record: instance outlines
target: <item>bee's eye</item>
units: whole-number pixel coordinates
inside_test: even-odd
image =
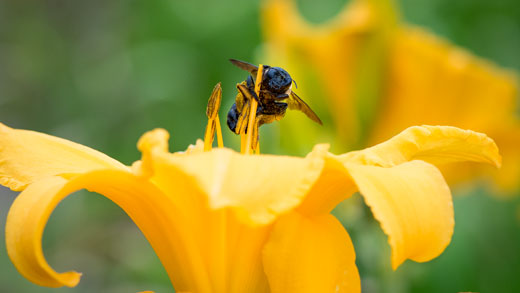
[[[278,93],[284,93],[291,85],[292,79],[288,72],[281,68],[277,67],[271,67],[267,72],[264,82],[267,89],[273,92]]]

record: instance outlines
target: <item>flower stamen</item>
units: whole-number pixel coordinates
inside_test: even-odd
[[[260,154],[260,147],[259,140],[257,140],[255,152],[255,154]]]
[[[210,97],[207,105],[206,114],[208,118],[208,122],[206,127],[204,139],[204,151],[208,151],[212,149],[212,144],[214,139],[215,131],[217,132],[217,137],[218,147],[223,147],[223,142],[221,128],[218,113],[221,104],[222,94],[221,83],[219,82],[214,88]]]
[[[222,133],[219,116],[217,115],[215,120],[216,128],[217,140],[217,144],[219,148],[223,148],[224,147]]]
[[[241,152],[242,154],[246,153],[246,145],[247,137],[245,132],[241,132],[240,134],[241,140]]]
[[[256,113],[258,105],[257,99],[251,99],[250,111],[247,130],[246,146],[245,147],[245,154],[250,154],[251,152],[256,150],[259,144],[258,141],[258,125],[256,117]],[[255,92],[257,97],[260,97],[260,89],[263,77],[264,66],[261,64],[259,64],[258,70],[255,83]]]

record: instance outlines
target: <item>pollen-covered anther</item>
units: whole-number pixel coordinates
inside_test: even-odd
[[[217,133],[217,137],[218,147],[223,147],[223,142],[222,133],[220,125],[220,120],[218,114],[220,108],[222,97],[222,92],[221,83],[219,82],[214,88],[210,97],[207,105],[206,114],[208,118],[208,122],[206,128],[204,139],[204,150],[207,151],[211,150],[213,141],[214,140],[215,130]]]

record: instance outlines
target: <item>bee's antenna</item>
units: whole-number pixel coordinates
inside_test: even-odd
[[[297,90],[298,87],[296,81],[294,79],[292,80]]]

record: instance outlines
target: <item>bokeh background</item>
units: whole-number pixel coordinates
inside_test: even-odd
[[[257,62],[262,54],[259,1],[224,0],[220,1],[132,0],[126,1],[0,0],[0,121],[12,127],[35,130],[66,138],[97,149],[127,164],[140,158],[135,145],[142,132],[161,126],[171,132],[171,151],[182,150],[202,136],[205,125],[205,104],[214,85],[221,80],[224,97],[222,115],[233,102],[236,84],[246,77],[226,60],[233,58]],[[359,196],[338,207],[336,213],[347,227],[356,248],[364,292],[520,292],[520,197],[500,198],[492,195],[493,189],[481,182],[454,187],[456,227],[452,243],[439,258],[424,264],[408,262],[394,272],[390,268],[390,252],[384,235]],[[167,275],[151,248],[137,228],[119,208],[100,196],[81,191],[61,203],[51,218],[43,239],[44,250],[50,264],[58,270],[74,269],[84,273],[82,280],[76,288],[47,289],[32,284],[19,275],[7,257],[3,234],[8,209],[17,194],[1,187],[0,197],[0,292],[135,292],[143,290],[172,292]],[[422,26],[460,46],[505,68],[520,70],[520,2],[516,0],[400,0],[399,4],[404,21]],[[300,12],[311,22],[320,23],[334,16],[349,0],[298,0]],[[262,128],[262,152],[284,154],[276,138],[277,125],[269,125]],[[237,148],[238,138],[226,131],[225,144]]]

